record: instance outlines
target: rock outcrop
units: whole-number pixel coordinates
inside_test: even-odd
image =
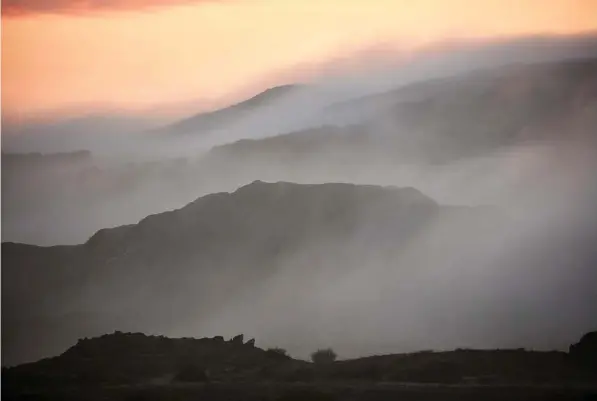
[[[241,345],[243,344],[244,336],[243,334],[240,334],[235,336],[231,339],[231,343],[239,345]]]
[[[262,379],[267,372],[282,372],[286,369],[292,370],[293,366],[307,363],[289,358],[273,359],[266,351],[256,347],[237,346],[242,343],[242,335],[234,337],[233,341],[221,341],[221,337],[196,339],[192,338],[170,338],[162,336],[150,336],[140,333],[128,333],[117,331],[113,333],[94,338],[80,340],[61,355],[34,363],[22,365],[3,370],[2,384],[13,387],[26,388],[34,383],[44,385],[108,385],[146,383],[161,381],[171,382],[240,381]]]
[[[581,338],[579,342],[571,345],[569,349],[569,355],[575,362],[584,367],[597,370],[597,330],[586,334]]]

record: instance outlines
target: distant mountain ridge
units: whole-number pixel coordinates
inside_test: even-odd
[[[84,172],[71,180],[48,178],[31,183],[9,170],[3,172],[4,183],[13,183],[6,192],[4,236],[11,241],[41,244],[81,243],[100,228],[135,222],[147,215],[183,205],[204,194],[231,190],[253,180],[306,182],[354,182],[387,185],[414,185],[398,180],[392,182],[384,171],[400,172],[404,166],[425,169],[487,156],[516,149],[517,145],[546,145],[556,148],[561,144],[575,143],[588,152],[597,149],[596,63],[594,59],[507,66],[413,84],[403,88],[337,104],[324,112],[331,118],[309,128],[262,139],[260,110],[254,122],[236,122],[229,138],[226,130],[216,133],[198,150],[191,136],[145,135],[157,149],[173,143],[172,155],[182,156],[177,160],[140,161],[133,166],[111,166]],[[272,111],[273,118],[263,122],[273,133],[278,127],[277,121],[302,120],[302,114],[289,110],[288,118],[279,117],[291,102],[272,100],[271,104],[284,103]],[[121,148],[134,155],[143,153],[142,142],[121,142],[96,137],[109,152]],[[274,89],[253,99],[267,108],[270,102],[264,99],[284,97],[293,98],[294,87],[281,87],[280,94]],[[364,122],[346,125],[334,124],[335,115],[363,116]],[[209,146],[244,136],[255,136],[218,146],[209,151]],[[78,222],[76,229],[60,230],[71,219]],[[304,96],[299,104],[309,103],[310,91],[305,87]],[[100,161],[102,152],[93,150],[94,160]],[[29,201],[45,199],[42,204]],[[43,179],[46,171],[38,169]]]
[[[331,115],[356,113],[360,110],[371,110],[363,122],[346,126],[327,125],[260,139],[245,139],[213,148],[212,158],[230,156],[230,161],[275,161],[307,159],[311,156],[324,158],[346,156],[346,160],[379,159],[397,162],[419,161],[428,162],[449,162],[460,158],[483,155],[509,146],[531,141],[542,141],[582,139],[597,147],[597,112],[597,58],[570,61],[508,66],[478,71],[470,74],[415,83],[389,92],[375,94],[333,105],[328,111]]]
[[[154,133],[176,135],[195,134],[207,131],[221,127],[228,123],[232,123],[241,118],[247,113],[265,105],[283,96],[300,87],[300,85],[292,84],[270,88],[248,99],[224,108],[209,112],[201,113],[184,119],[161,128],[154,130]]]

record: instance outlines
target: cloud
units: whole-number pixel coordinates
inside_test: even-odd
[[[209,2],[215,2],[221,0],[4,0],[2,3],[2,14],[9,16],[18,16],[30,14],[73,14],[112,11],[132,11],[159,8],[192,3]]]

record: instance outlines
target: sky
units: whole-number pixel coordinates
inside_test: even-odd
[[[345,0],[49,0],[3,0],[2,8],[2,116],[18,118],[47,113],[69,114],[87,110],[145,110],[161,105],[178,105],[200,100],[208,105],[222,99],[231,99],[249,90],[257,90],[289,81],[299,81],[314,74],[313,66],[353,54],[369,47],[381,46],[398,51],[456,39],[513,37],[536,34],[569,35],[597,30],[597,0]]]

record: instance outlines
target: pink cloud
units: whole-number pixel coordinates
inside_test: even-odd
[[[132,11],[167,7],[175,5],[204,2],[214,2],[223,0],[4,0],[2,3],[2,14],[8,16],[18,16],[32,14],[73,14],[108,11]]]

